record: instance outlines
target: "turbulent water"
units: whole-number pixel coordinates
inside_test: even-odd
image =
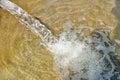
[[[111,42],[108,37],[109,29],[107,30],[99,30],[93,31],[95,30],[88,27],[83,26],[79,26],[79,30],[71,30],[72,26],[70,22],[67,22],[65,27],[64,28],[64,32],[61,33],[59,39],[59,40],[56,44],[48,46],[50,47],[52,52],[53,52],[54,59],[56,63],[55,69],[56,70],[63,80],[119,80],[120,78],[120,70],[119,65],[120,67],[120,62],[114,57],[115,49],[114,45]],[[83,30],[85,29],[89,30],[92,32],[91,36],[85,37]],[[117,63],[118,65],[115,64]]]
[[[73,26],[74,27],[73,23],[69,21],[64,25],[64,29],[62,33],[59,36],[58,40],[53,35],[49,29],[44,25],[40,23],[40,21],[33,17],[23,10],[17,6],[7,0],[1,0],[0,6],[6,9],[14,15],[20,20],[20,22],[27,26],[30,30],[38,35],[42,38],[44,44],[48,45],[44,47],[51,51],[54,58],[55,63],[55,71],[58,73],[62,80],[120,80],[120,63],[116,56],[115,55],[115,47],[109,39],[109,32],[112,30],[110,29],[103,29],[95,30],[92,28],[83,25],[77,26],[80,28],[76,30],[72,30]],[[91,35],[89,35],[85,36],[86,32],[85,34],[84,30],[90,31]],[[50,41],[55,41],[53,42]]]

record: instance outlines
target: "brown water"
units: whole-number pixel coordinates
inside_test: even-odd
[[[49,54],[50,52],[45,49],[41,44],[40,46],[41,40],[39,37],[35,35],[24,26],[19,23],[17,19],[6,11],[2,9],[0,9],[0,59],[0,80],[60,80],[58,76],[53,70],[54,60],[53,62],[53,57]],[[49,26],[49,28],[53,31],[55,35],[59,34],[62,30],[63,25],[65,22],[70,21],[76,25],[73,26],[77,26],[81,24],[87,26],[97,29],[100,28],[108,28],[112,27],[114,30],[111,31],[110,37],[111,39],[118,38],[114,36],[117,34],[118,36],[118,32],[116,32],[116,29],[117,21],[115,17],[116,16],[111,13],[112,10],[115,6],[115,1],[113,0],[108,1],[108,0],[58,0],[10,0],[15,3],[34,16],[39,18],[45,23]],[[86,33],[88,33],[87,30]]]

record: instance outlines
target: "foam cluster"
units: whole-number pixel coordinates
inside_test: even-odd
[[[69,22],[67,22],[64,27],[64,31],[59,35],[59,39],[57,43],[48,46],[53,53],[54,59],[56,64],[55,65],[55,70],[60,76],[62,80],[112,80],[112,78],[119,80],[120,78],[118,75],[117,77],[114,71],[116,66],[114,64],[113,60],[112,60],[110,55],[112,54],[113,55],[115,51],[115,47],[113,46],[108,38],[108,33],[105,31],[101,30],[95,31],[91,31],[93,32],[90,36],[86,37],[85,37],[84,36],[84,32],[82,32],[84,28],[86,28],[88,27],[80,26],[79,30],[71,30],[71,29],[73,25]],[[79,38],[83,37],[85,38],[83,38],[82,40]]]

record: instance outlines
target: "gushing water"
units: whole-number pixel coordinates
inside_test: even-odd
[[[71,30],[72,26],[72,23],[68,22],[65,25],[64,30],[60,35],[58,42],[52,45],[49,45],[50,50],[53,52],[54,59],[56,63],[55,68],[55,69],[62,79],[63,80],[112,80],[114,79],[119,80],[120,78],[119,70],[116,68],[119,68],[120,65],[115,65],[116,62],[113,61],[117,60],[114,58],[113,60],[113,58],[115,51],[115,47],[113,46],[108,38],[108,30],[104,31],[103,30],[93,31],[94,30],[88,27],[82,26],[79,27],[79,30],[75,30],[73,31]],[[84,37],[83,33],[84,35],[83,29],[88,29],[93,32],[92,35],[88,36],[89,37]],[[79,38],[83,38],[82,40]],[[113,71],[118,70],[115,72]],[[118,62],[117,62],[118,64],[120,63]]]
[[[48,26],[45,26],[45,25],[41,23],[41,21],[36,18],[32,16],[24,10],[15,4],[8,0],[0,0],[0,7],[1,7],[6,10],[10,12],[12,14],[24,25],[30,30],[37,35],[41,37],[42,40],[45,44],[46,46],[46,43],[53,43],[57,41],[57,40],[53,35],[51,31],[46,27]]]
[[[67,22],[64,26],[64,31],[59,35],[59,39],[57,40],[53,35],[49,29],[37,19],[32,16],[18,6],[8,0],[0,0],[0,6],[5,9],[9,11],[9,12],[17,17],[22,24],[27,25],[25,26],[33,32],[40,36],[46,46],[45,47],[51,51],[53,56],[54,56],[55,66],[55,70],[60,76],[62,80],[120,80],[120,63],[119,61],[114,54],[115,52],[115,48],[114,46],[109,39],[108,36],[107,30],[100,30],[94,31],[94,29],[81,25],[80,25],[78,30],[74,30],[72,31],[71,29],[73,26],[71,22]],[[83,29],[89,29],[90,33],[91,32],[93,33],[89,36],[85,37]]]

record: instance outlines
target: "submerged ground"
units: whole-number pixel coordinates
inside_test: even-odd
[[[60,80],[59,76],[53,71],[53,67],[54,63],[52,55],[48,54],[51,53],[45,49],[43,45],[39,44],[41,43],[41,39],[37,36],[35,35],[24,26],[19,23],[17,19],[6,11],[2,9],[0,9],[0,80],[51,80]],[[119,34],[119,14],[118,16],[119,10],[119,4],[120,2],[117,0],[66,0],[51,0],[53,1],[47,0],[20,0],[10,0],[15,3],[27,11],[32,15],[42,20],[42,22],[46,24],[54,33],[56,35],[57,35],[62,32],[62,29],[66,22],[70,22],[74,24],[76,30],[78,27],[76,26],[82,25],[90,27],[95,29],[104,28],[110,28],[112,29],[109,37],[114,42],[119,43],[117,44],[116,45],[116,52],[119,52],[119,44],[120,44],[119,39],[120,39]],[[86,35],[90,33],[87,31],[85,31]]]

